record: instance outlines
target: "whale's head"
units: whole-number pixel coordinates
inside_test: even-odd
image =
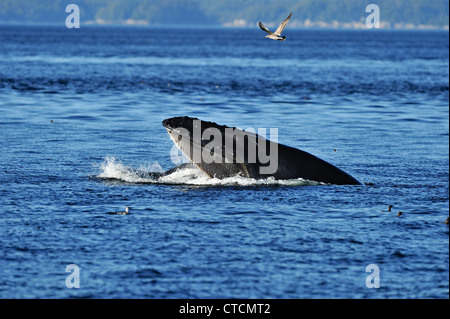
[[[185,116],[183,117],[176,117],[170,118],[163,120],[162,125],[169,131],[176,129],[183,128],[188,129],[193,127],[194,123],[195,120],[199,120],[200,119]]]
[[[271,154],[277,157],[277,143],[273,143],[261,136],[250,131],[246,131],[236,128],[205,121],[195,118],[185,116],[166,119],[162,123],[167,130],[172,140],[177,146],[189,159],[193,163],[209,176],[221,178],[235,175],[239,175],[247,177],[258,177],[267,171],[267,166],[277,165],[276,159],[267,156],[266,149],[270,148]],[[277,167],[275,166],[265,174],[272,174],[276,171]]]

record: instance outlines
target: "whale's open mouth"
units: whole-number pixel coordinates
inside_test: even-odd
[[[216,124],[212,122],[202,121],[196,118],[184,117],[177,117],[164,120],[163,125],[167,130],[172,140],[183,153],[188,157],[190,161],[204,172],[211,177],[223,178],[236,175],[240,175],[246,177],[261,177],[260,175],[266,173],[267,177],[276,172],[277,164],[277,148],[278,144],[269,141],[262,136],[249,131],[244,131],[240,129]],[[269,150],[272,157],[267,156],[266,147]],[[268,168],[273,170],[267,172]]]

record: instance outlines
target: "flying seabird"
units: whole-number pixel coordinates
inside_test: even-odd
[[[259,25],[262,30],[268,33],[268,34],[266,37],[274,40],[285,41],[286,37],[287,36],[281,36],[282,31],[283,31],[290,19],[292,15],[292,11],[289,16],[282,22],[276,30],[275,32],[271,32],[267,27],[266,28],[262,22],[259,22]]]

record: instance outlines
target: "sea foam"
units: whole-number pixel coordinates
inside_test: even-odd
[[[319,183],[302,179],[277,180],[272,177],[265,179],[256,179],[239,176],[234,176],[221,179],[217,178],[210,178],[200,170],[194,167],[189,167],[181,168],[168,175],[159,176],[154,173],[164,173],[163,168],[156,162],[151,164],[143,165],[136,169],[125,165],[113,156],[107,156],[100,165],[95,165],[99,168],[100,172],[96,177],[102,179],[112,179],[130,183],[168,184],[183,185],[224,186],[296,186],[319,185]]]

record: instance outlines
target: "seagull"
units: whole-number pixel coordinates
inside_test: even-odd
[[[287,36],[281,36],[282,31],[283,31],[290,19],[292,15],[292,11],[289,16],[282,22],[276,30],[275,32],[271,32],[267,27],[266,28],[262,22],[259,22],[259,25],[262,30],[268,33],[268,35],[264,37],[275,40],[284,41],[285,41],[286,37]]]

